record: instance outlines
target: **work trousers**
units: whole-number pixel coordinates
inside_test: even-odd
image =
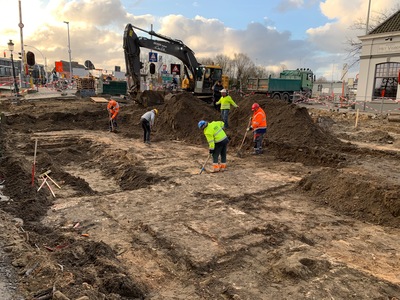
[[[215,109],[219,112],[221,111],[221,107],[220,109],[221,105],[219,103],[217,106],[216,102],[218,102],[221,97],[221,94],[220,93],[216,94],[218,93],[214,93],[213,98],[213,104]]]
[[[142,118],[141,120],[141,124],[143,129],[144,134],[143,137],[143,141],[149,143],[150,143],[150,137],[151,129],[150,122],[146,119]]]
[[[109,122],[109,129],[110,131],[117,128],[117,121],[115,117],[113,120],[112,118]]]
[[[218,165],[219,159],[220,156],[220,161],[222,164],[226,164],[227,152],[227,145],[229,141],[229,139],[227,138],[222,141],[215,144],[214,152],[212,156],[213,156],[213,163]]]
[[[261,154],[263,152],[262,147],[263,140],[265,133],[254,132],[254,140],[253,138],[254,144],[254,150],[256,154]]]
[[[224,123],[224,128],[228,128],[228,121],[229,109],[221,109],[221,116],[222,120]]]

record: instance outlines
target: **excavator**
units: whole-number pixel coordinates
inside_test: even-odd
[[[148,31],[137,27],[131,24],[127,24],[124,31],[123,44],[127,74],[127,97],[140,103],[140,95],[141,91],[140,86],[140,70],[143,64],[140,60],[140,49],[141,47],[171,55],[181,60],[184,66],[184,73],[189,80],[189,87],[188,91],[193,93],[197,97],[209,102],[212,96],[212,87],[216,81],[221,80],[223,84],[227,82],[227,77],[222,74],[222,67],[215,65],[203,65],[198,62],[193,51],[180,40],[171,38],[157,33],[152,30]],[[139,36],[135,33],[134,28],[147,33],[152,37],[157,37],[157,40]]]

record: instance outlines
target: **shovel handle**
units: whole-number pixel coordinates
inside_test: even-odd
[[[250,127],[252,119],[251,117],[249,120],[249,122],[245,132],[242,142],[238,150],[238,152],[240,151],[245,141],[247,134],[248,131],[246,130]]]
[[[201,169],[199,174],[203,174],[202,173],[205,169],[205,167],[207,163],[211,156],[212,155],[209,155],[206,160]]]

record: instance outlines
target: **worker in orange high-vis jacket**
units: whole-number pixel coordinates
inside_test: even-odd
[[[110,99],[109,103],[108,101],[107,109],[109,113],[109,131],[112,132],[116,132],[117,124],[117,118],[119,111],[119,109],[120,107],[118,102],[112,99]]]
[[[253,154],[255,155],[262,154],[263,152],[262,146],[264,135],[266,134],[267,130],[267,123],[266,114],[264,110],[262,109],[258,103],[254,103],[252,106],[253,115],[251,119],[251,125],[248,129],[248,131],[253,130],[254,151]]]

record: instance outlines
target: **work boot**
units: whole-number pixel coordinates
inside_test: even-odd
[[[215,173],[220,171],[220,168],[218,163],[213,163],[213,166],[212,173]]]
[[[220,171],[223,172],[226,170],[226,163],[221,163],[219,167],[220,167]]]

